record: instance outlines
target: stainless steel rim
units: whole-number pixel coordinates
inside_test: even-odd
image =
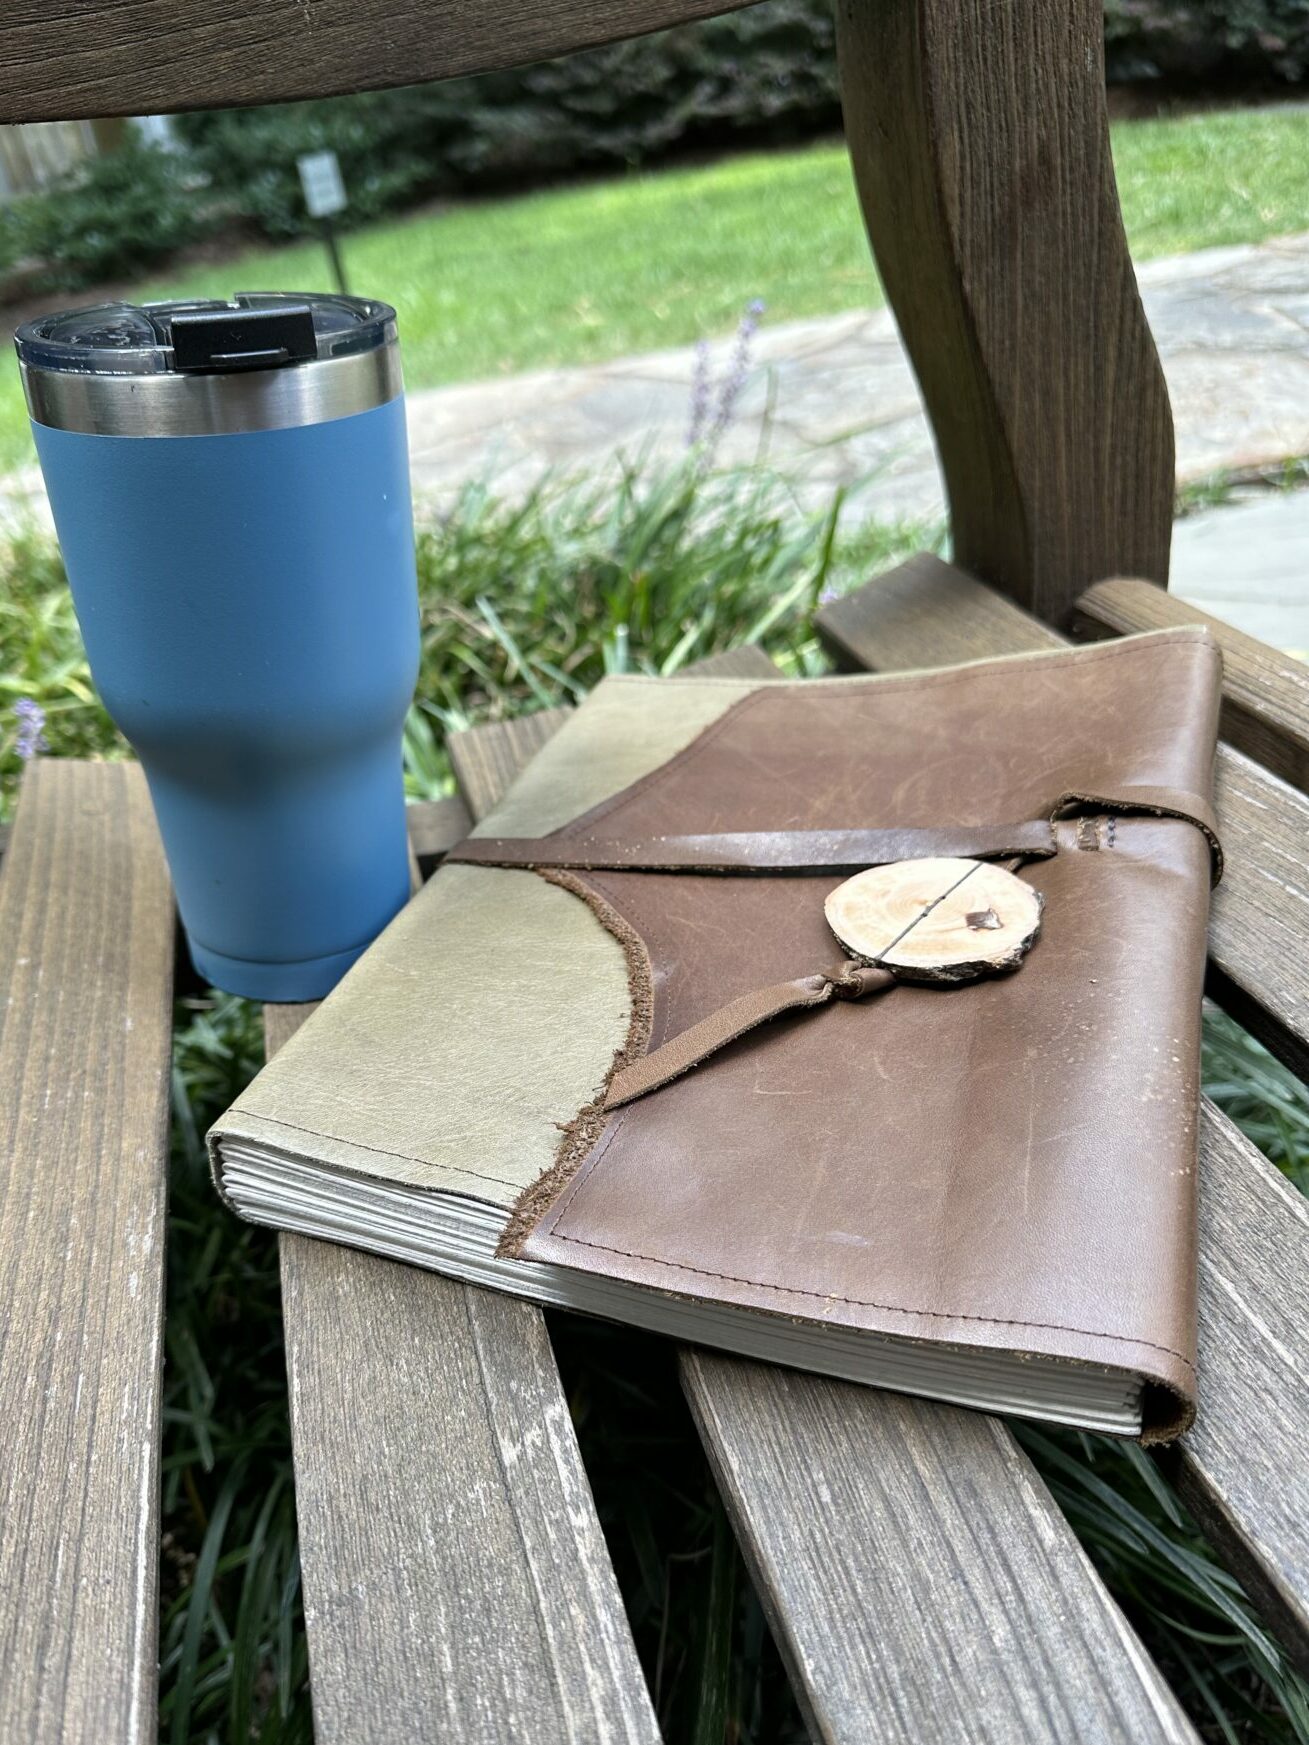
[[[224,434],[297,427],[334,420],[384,404],[401,394],[402,382],[398,344],[392,343],[364,352],[275,369],[212,375],[163,373],[152,375],[82,374],[21,366],[28,410],[35,423],[80,433],[148,437]]]

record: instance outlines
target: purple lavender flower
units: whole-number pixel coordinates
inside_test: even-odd
[[[719,400],[713,424],[709,432],[709,444],[714,447],[731,422],[739,398],[749,374],[752,344],[765,308],[763,300],[754,299],[748,305],[739,322],[728,373],[720,389]]]
[[[18,756],[25,761],[50,749],[43,732],[46,720],[45,710],[31,698],[21,698],[15,703],[13,711],[18,721],[16,744],[15,748]]]
[[[740,319],[726,374],[718,387],[715,405],[711,378],[708,342],[702,340],[696,344],[690,417],[686,445],[689,450],[700,450],[699,467],[708,466],[722,436],[730,424],[750,372],[752,344],[765,309],[764,301],[755,298],[747,306]]]
[[[686,447],[693,450],[703,437],[709,409],[710,387],[709,345],[707,340],[702,339],[696,343],[692,389],[690,419],[686,440]]]

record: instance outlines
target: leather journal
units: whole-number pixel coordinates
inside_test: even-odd
[[[1212,639],[1189,628],[921,673],[800,680],[612,677],[600,686],[210,1133],[218,1188],[243,1216],[375,1251],[494,1287],[773,1361],[985,1408],[1162,1441],[1189,1424],[1195,1405],[1196,1142],[1201,999],[1209,893],[1222,865],[1211,800],[1221,661]]]

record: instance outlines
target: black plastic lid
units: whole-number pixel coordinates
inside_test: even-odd
[[[241,293],[229,301],[168,302],[138,305],[119,303],[54,313],[19,326],[14,338],[19,356],[29,369],[99,375],[207,374],[277,368],[370,351],[396,341],[395,312],[389,305],[368,299],[315,294]]]

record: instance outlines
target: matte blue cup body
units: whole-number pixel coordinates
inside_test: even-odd
[[[219,988],[260,999],[303,1002],[323,996],[407,900],[409,885],[401,736],[418,669],[418,620],[403,395],[368,410],[288,428],[177,436],[102,435],[32,424],[93,676],[106,707],[142,761],[175,884],[180,912],[197,969]]]

